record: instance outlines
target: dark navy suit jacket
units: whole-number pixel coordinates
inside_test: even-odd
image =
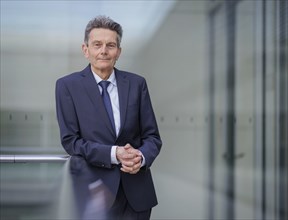
[[[97,178],[101,179],[115,197],[121,180],[123,188],[130,205],[137,211],[143,211],[157,205],[157,200],[150,170],[150,167],[159,153],[162,144],[145,79],[139,75],[115,69],[119,99],[121,125],[118,137],[115,135],[103,102],[98,86],[91,70],[90,64],[83,70],[63,77],[57,80],[56,85],[56,103],[57,117],[60,129],[61,138],[61,142],[67,153],[85,161]],[[137,174],[128,174],[120,171],[119,166],[111,164],[111,149],[112,145],[123,146],[128,143],[140,150],[145,158],[146,164]]]

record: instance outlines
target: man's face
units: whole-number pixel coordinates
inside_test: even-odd
[[[89,33],[88,45],[84,44],[82,46],[83,51],[86,58],[90,61],[93,71],[97,73],[111,73],[116,62],[119,57],[122,49],[118,47],[117,42],[117,33],[108,29],[95,28]]]

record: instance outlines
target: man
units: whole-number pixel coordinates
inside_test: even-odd
[[[108,219],[149,219],[152,207],[158,204],[150,170],[151,165],[159,153],[162,145],[146,82],[144,78],[138,75],[116,69],[114,66],[121,53],[122,27],[107,16],[99,16],[89,22],[86,28],[84,41],[82,48],[84,55],[89,61],[89,65],[83,70],[58,79],[56,85],[56,108],[61,137],[61,143],[68,154],[81,158],[87,162],[88,166],[93,167],[94,175],[105,184],[112,194],[113,205],[107,211]]]

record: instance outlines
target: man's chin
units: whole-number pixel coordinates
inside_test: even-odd
[[[107,72],[112,71],[114,67],[112,66],[111,68],[111,65],[99,65],[95,68],[93,69],[103,72]]]

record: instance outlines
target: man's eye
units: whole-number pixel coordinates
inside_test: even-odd
[[[107,45],[109,49],[110,47],[111,49],[116,47],[116,45],[114,44],[109,44]]]
[[[93,45],[94,47],[99,48],[103,45],[101,44],[97,43]]]

